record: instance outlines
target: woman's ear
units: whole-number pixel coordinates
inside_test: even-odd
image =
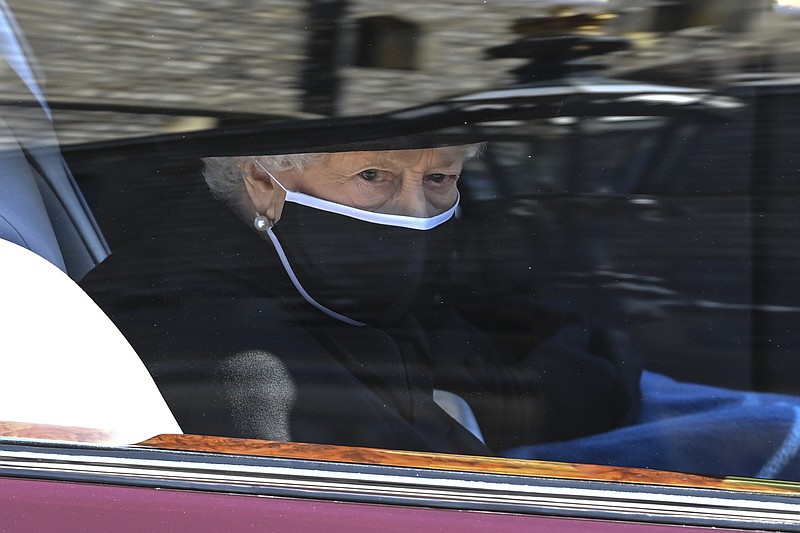
[[[270,174],[252,158],[244,159],[240,164],[247,194],[256,211],[260,214],[264,215],[274,223],[279,218],[284,197],[283,190],[276,187],[271,178]]]

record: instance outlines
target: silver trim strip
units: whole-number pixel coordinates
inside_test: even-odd
[[[0,475],[141,486],[311,498],[448,508],[681,524],[738,527],[800,531],[800,496],[615,483],[533,478],[507,475],[481,474],[295,460],[139,449],[71,449],[66,452],[46,448],[18,447],[14,449],[0,449]]]

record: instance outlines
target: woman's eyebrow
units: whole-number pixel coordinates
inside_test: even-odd
[[[393,158],[379,152],[375,152],[377,153],[359,156],[353,161],[353,166],[362,169],[372,166],[381,167],[402,166],[402,163],[395,158]]]
[[[389,169],[405,166],[405,162],[395,154],[388,152],[377,152],[366,153],[355,158],[352,163],[352,167],[361,170],[372,167],[377,167]],[[440,155],[441,159],[436,159],[430,162],[429,168],[444,169],[448,169],[462,166],[466,156],[462,154],[454,154]]]
[[[436,161],[430,165],[435,168],[450,169],[455,167],[459,167],[463,166],[465,159],[462,155],[456,155],[451,157],[445,158],[440,161]]]

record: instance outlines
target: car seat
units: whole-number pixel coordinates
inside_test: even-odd
[[[0,0],[0,82],[28,100],[32,106],[0,106],[0,313],[0,367],[5,381],[0,389],[0,437],[56,439],[111,444],[132,444],[162,433],[180,433],[180,429],[141,360],[114,325],[75,282],[109,254],[105,241],[61,156],[47,109],[23,53],[24,47],[8,7]]]
[[[52,127],[50,113],[35,75],[34,63],[28,60],[32,54],[5,0],[0,0],[0,82],[6,97],[18,101],[0,108],[0,237],[30,249],[64,270],[77,281],[109,254],[108,247],[61,155],[57,140]]]

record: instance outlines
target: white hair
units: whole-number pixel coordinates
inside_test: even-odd
[[[246,194],[242,163],[248,160],[256,161],[264,168],[272,174],[292,170],[302,172],[306,167],[323,162],[327,154],[321,153],[302,153],[300,154],[290,154],[263,156],[239,157],[215,157],[203,158],[203,166],[202,174],[209,188],[214,196],[228,205],[235,211],[242,209]]]
[[[288,154],[263,156],[233,157],[215,157],[203,158],[204,166],[202,172],[204,178],[213,195],[218,199],[224,202],[236,212],[241,213],[245,206],[246,194],[242,164],[249,159],[255,161],[272,174],[289,171],[303,172],[306,167],[323,163],[329,154],[325,153],[300,153],[298,154]],[[465,146],[465,155],[466,159],[478,157],[483,149],[483,142]]]

